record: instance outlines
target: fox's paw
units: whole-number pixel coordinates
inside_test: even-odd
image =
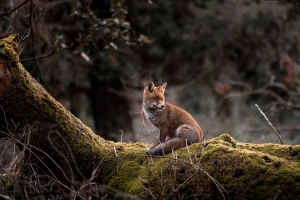
[[[145,152],[147,155],[151,155],[151,148],[149,147],[147,148],[146,148]]]

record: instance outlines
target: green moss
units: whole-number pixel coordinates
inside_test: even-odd
[[[165,157],[147,157],[143,154],[144,146],[135,144],[131,147],[123,146],[122,151],[121,158],[124,162],[117,173],[112,178],[108,184],[127,193],[138,195],[143,198],[170,198],[179,199],[191,196],[195,198],[208,199],[212,199],[222,198],[222,194],[218,188],[216,182],[218,182],[226,191],[222,190],[225,197],[229,199],[266,199],[275,198],[278,194],[281,199],[286,199],[299,198],[300,192],[300,187],[299,150],[299,145],[295,146],[271,144],[251,144],[239,143],[227,134],[224,134],[217,138],[177,150],[174,154],[170,153]],[[133,154],[131,153],[136,152],[135,157],[125,157]]]
[[[11,35],[5,38],[2,38],[0,41],[0,56],[2,55],[8,59],[8,60],[13,61],[19,61],[19,59],[18,55],[19,49],[18,45],[15,41],[16,36],[15,35]]]
[[[117,188],[123,191],[125,191],[129,193],[137,193],[141,192],[140,185],[139,186],[140,178],[139,180],[141,166],[139,163],[139,162],[133,160],[129,161],[124,160],[124,162],[118,172],[117,176],[115,176],[110,180],[109,185],[115,188]]]
[[[207,170],[230,191],[230,196],[235,196],[239,195],[240,199],[255,198],[259,197],[265,199],[271,198],[277,195],[279,190],[287,187],[287,184],[293,188],[293,195],[300,193],[296,188],[299,188],[300,183],[296,181],[300,177],[299,160],[296,155],[299,148],[299,146],[292,147],[288,145],[266,144],[247,144],[235,142],[236,145],[232,145],[232,140],[228,139],[228,135],[223,135],[219,137],[207,142],[205,152],[203,155],[203,161],[211,162],[213,159],[217,168],[213,168],[213,165],[206,168]],[[249,190],[251,187],[253,191]]]

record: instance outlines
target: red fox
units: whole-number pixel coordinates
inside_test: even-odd
[[[165,154],[171,151],[191,144],[196,143],[203,141],[204,135],[202,130],[198,124],[195,120],[189,113],[182,109],[165,101],[164,93],[167,83],[164,83],[163,85],[155,87],[151,80],[145,88],[144,87],[142,110],[144,115],[147,119],[151,123],[160,130],[160,134],[159,143],[151,148],[147,148],[146,153],[150,155]]]

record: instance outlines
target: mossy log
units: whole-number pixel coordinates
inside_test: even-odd
[[[0,100],[1,109],[1,131],[17,135],[25,134],[30,147],[38,153],[40,161],[45,164],[57,176],[63,174],[78,181],[84,181],[91,177],[95,168],[99,168],[94,180],[99,184],[105,184],[124,193],[134,195],[143,199],[217,199],[221,198],[232,199],[300,199],[300,145],[260,144],[247,144],[237,142],[226,133],[217,138],[213,139],[181,149],[162,157],[151,157],[145,155],[145,143],[116,143],[102,139],[75,117],[53,98],[48,93],[37,81],[33,79],[18,60],[18,48],[12,37],[0,40],[0,52],[7,68],[0,70],[0,80],[5,84],[0,89],[1,93]]]

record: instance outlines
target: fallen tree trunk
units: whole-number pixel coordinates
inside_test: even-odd
[[[30,142],[35,148],[40,150],[42,159],[49,159],[55,162],[53,168],[54,171],[75,171],[73,175],[89,178],[93,170],[99,163],[103,162],[103,158],[107,158],[115,156],[114,148],[117,144],[103,139],[94,133],[78,119],[68,111],[58,102],[34,79],[30,75],[23,67],[20,62],[14,62],[19,60],[18,53],[18,47],[13,41],[13,36],[0,41],[0,47],[4,53],[4,59],[7,67],[10,71],[12,78],[12,82],[5,93],[0,96],[0,104],[2,108],[1,121],[2,132],[29,135]],[[108,168],[104,167],[104,174],[114,170]],[[106,175],[99,175],[99,180],[104,181]]]
[[[226,134],[214,139],[180,149],[174,153],[161,157],[150,157],[145,155],[145,143],[117,143],[106,141],[95,134],[78,119],[47,93],[39,83],[31,77],[18,60],[18,47],[13,41],[13,36],[0,40],[0,52],[6,62],[5,67],[0,74],[0,80],[5,80],[2,89],[0,87],[1,123],[1,130],[4,135],[16,138],[16,142],[22,143],[39,157],[34,160],[43,164],[56,178],[62,175],[66,179],[73,183],[91,181],[91,177],[100,186],[99,195],[109,192],[101,192],[101,188],[112,187],[112,193],[119,194],[118,198],[169,199],[214,199],[218,198],[243,199],[273,199],[277,197],[281,199],[291,199],[300,198],[300,146],[296,146],[272,144],[249,144],[239,143]]]

